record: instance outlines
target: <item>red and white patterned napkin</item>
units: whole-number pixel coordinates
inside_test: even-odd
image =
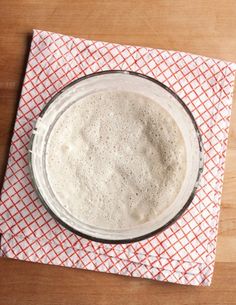
[[[35,30],[34,33],[11,145],[8,163],[2,192],[0,209],[1,255],[22,260],[80,268],[184,284],[197,285],[210,285],[212,277],[215,257],[216,239],[220,208],[226,148],[232,101],[233,82],[236,68],[236,64],[180,52],[114,44],[98,41],[91,41],[43,31]],[[205,166],[199,189],[191,205],[180,219],[160,234],[143,241],[130,244],[110,245],[93,242],[79,237],[65,229],[52,218],[38,199],[31,185],[28,166],[28,147],[32,128],[40,112],[44,106],[56,92],[75,79],[90,73],[109,69],[129,70],[142,73],[158,79],[179,95],[193,113],[202,134],[204,146]]]

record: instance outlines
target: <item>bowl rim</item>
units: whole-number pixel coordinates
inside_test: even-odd
[[[28,150],[29,156],[29,172],[32,184],[35,191],[39,199],[46,209],[57,222],[65,228],[79,236],[88,239],[92,241],[99,242],[107,244],[126,244],[143,240],[151,237],[163,231],[174,223],[184,213],[191,203],[195,195],[197,189],[199,185],[201,175],[203,171],[204,164],[203,155],[203,144],[201,135],[198,127],[193,115],[187,106],[179,96],[167,86],[152,77],[145,75],[141,73],[127,70],[105,70],[86,75],[78,78],[66,85],[61,89],[49,100],[40,113],[36,121],[37,122],[40,117],[41,119],[49,107],[63,92],[67,90],[74,85],[86,79],[106,74],[126,74],[142,78],[152,82],[160,86],[173,96],[180,104],[186,112],[190,118],[192,122],[197,138],[199,146],[199,165],[198,174],[195,182],[194,187],[189,197],[184,205],[175,216],[171,219],[165,224],[159,228],[152,231],[148,233],[137,237],[124,239],[108,239],[98,238],[84,233],[72,227],[66,223],[58,216],[51,210],[46,201],[41,193],[36,181],[34,174],[32,158],[32,149],[33,149],[36,127],[36,123],[32,130],[32,134],[30,138],[29,146]]]

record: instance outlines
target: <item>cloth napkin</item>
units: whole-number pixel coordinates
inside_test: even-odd
[[[34,29],[31,47],[11,144],[9,158],[2,191],[0,208],[1,256],[35,262],[79,268],[183,284],[198,285],[210,285],[212,278],[215,258],[216,240],[223,180],[225,157],[232,100],[233,86],[236,64],[177,51],[170,51],[87,40]],[[38,199],[30,180],[28,164],[28,148],[32,129],[41,110],[56,92],[72,81],[82,76],[95,72],[108,69],[130,70],[148,75],[162,82],[179,95],[190,109],[197,122],[202,136],[204,148],[204,170],[199,188],[190,206],[180,219],[162,233],[143,241],[129,244],[113,245],[98,243],[79,237],[62,227],[52,218]]]

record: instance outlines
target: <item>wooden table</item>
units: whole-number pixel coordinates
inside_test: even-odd
[[[26,63],[32,29],[37,28],[86,38],[169,49],[180,50],[228,60],[236,62],[236,1],[189,0],[181,1],[155,1],[107,0],[101,1],[83,0],[43,0],[39,1],[27,0],[1,0],[0,37],[0,173],[2,180],[5,169],[11,135]],[[0,305],[15,305],[35,305],[46,304],[50,305],[95,304],[107,305],[124,304],[134,305],[149,304],[179,304],[183,305],[200,304],[224,305],[236,304],[236,111],[234,111],[231,123],[230,138],[228,150],[224,186],[215,271],[212,287],[190,287],[145,280],[52,266],[35,264],[5,259],[0,259]]]

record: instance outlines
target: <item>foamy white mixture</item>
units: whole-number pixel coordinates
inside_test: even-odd
[[[164,109],[155,102],[141,95],[135,93],[119,91],[108,92],[104,91],[86,97],[75,103],[66,110],[57,121],[49,137],[46,152],[46,168],[50,185],[59,202],[75,217],[88,224],[101,227],[114,229],[129,228],[153,219],[165,208],[171,204],[180,190],[186,172],[186,155],[184,141],[179,129],[174,120]]]

